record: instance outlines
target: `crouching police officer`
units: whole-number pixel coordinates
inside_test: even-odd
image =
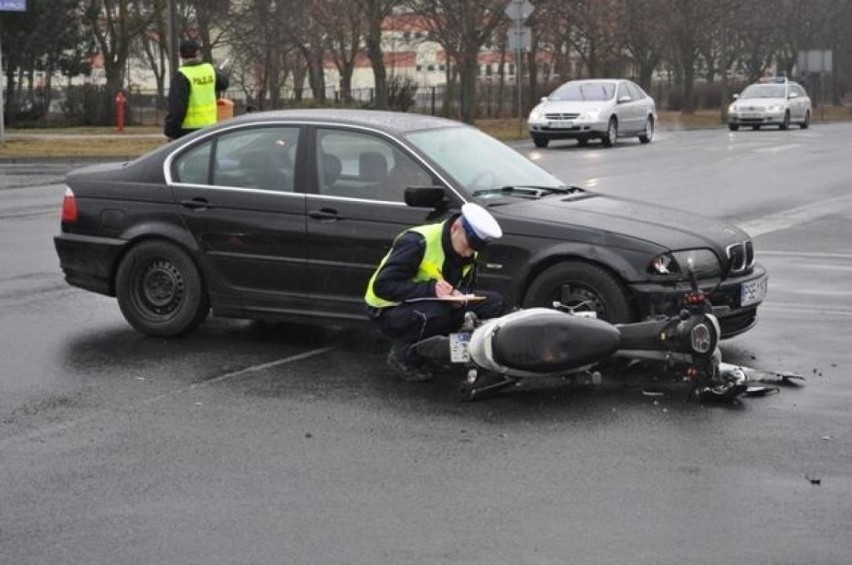
[[[477,204],[465,203],[459,213],[442,222],[408,229],[397,236],[389,253],[383,258],[368,284],[365,298],[370,316],[377,321],[383,334],[394,340],[387,361],[401,379],[410,382],[429,381],[433,376],[422,360],[417,358],[410,346],[416,342],[435,335],[447,335],[460,329],[464,322],[464,314],[470,310],[483,319],[497,317],[503,313],[503,298],[499,293],[475,289],[476,262],[477,254],[487,243],[502,236],[502,230],[491,214]],[[463,296],[471,294],[485,298],[466,302]]]

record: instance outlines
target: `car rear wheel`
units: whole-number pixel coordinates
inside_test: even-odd
[[[729,124],[728,126],[730,131],[738,131],[739,129],[739,125],[737,124]]]
[[[649,116],[646,120],[645,125],[644,133],[639,135],[639,139],[641,143],[646,144],[651,142],[653,138],[654,134],[654,122],[653,118]]]
[[[808,129],[810,123],[811,115],[810,111],[806,111],[805,117],[803,121],[800,125],[801,130],[802,129]]]
[[[789,112],[786,112],[784,116],[783,120],[779,127],[781,131],[782,130],[786,130],[789,129],[790,121],[790,116]]]
[[[549,140],[543,136],[532,135],[532,139],[535,146],[539,148],[544,148],[548,146]]]
[[[618,127],[616,119],[613,116],[609,121],[607,128],[606,133],[602,141],[605,147],[612,147],[616,144],[618,135]]]
[[[137,330],[147,335],[162,337],[176,336],[192,330],[206,318],[209,312],[209,299],[199,272],[191,258],[176,245],[164,241],[152,240],[139,243],[129,251],[120,264],[116,278],[116,294],[121,311],[129,323]]]
[[[560,302],[562,309],[576,311],[594,311],[597,317],[612,323],[623,323],[633,321],[633,310],[629,293],[621,281],[607,270],[597,265],[581,261],[565,261],[543,271],[531,284],[523,302],[523,307],[554,307],[554,302]]]

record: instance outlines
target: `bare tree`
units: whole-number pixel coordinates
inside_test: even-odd
[[[82,20],[86,30],[91,34],[103,59],[107,91],[111,93],[116,92],[123,86],[131,44],[139,35],[145,32],[148,23],[145,14],[139,12],[138,5],[134,0],[84,0],[83,5]]]
[[[325,32],[326,48],[340,75],[340,92],[343,102],[348,103],[352,101],[352,79],[357,58],[365,52],[363,39],[366,26],[366,17],[357,4],[347,0],[328,0],[318,4],[315,14],[318,24]]]
[[[448,56],[455,60],[458,67],[460,82],[460,103],[461,119],[467,123],[474,123],[476,115],[476,96],[479,71],[479,53],[484,44],[492,40],[496,29],[506,18],[504,11],[508,4],[508,0],[420,0],[410,5],[412,9],[423,16],[423,20],[429,29],[430,37],[441,44]]]
[[[386,109],[388,105],[388,80],[382,44],[382,25],[385,19],[392,13],[394,9],[402,4],[406,0],[353,0],[353,3],[366,15],[366,33],[364,37],[367,55],[370,60],[374,77],[374,106],[379,109]]]

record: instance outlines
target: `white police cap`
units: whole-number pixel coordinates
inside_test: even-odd
[[[461,211],[462,225],[464,227],[468,242],[473,249],[477,251],[481,250],[485,245],[488,242],[502,237],[502,230],[493,216],[484,208],[474,203],[465,203],[462,207]]]

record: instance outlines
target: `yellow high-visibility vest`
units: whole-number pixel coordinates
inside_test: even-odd
[[[214,66],[208,62],[196,65],[187,65],[179,68],[179,72],[189,80],[190,85],[189,98],[185,117],[182,123],[182,129],[196,129],[217,123],[216,82],[216,72]]]
[[[443,279],[441,271],[445,258],[442,242],[442,235],[444,223],[440,223],[423,226],[415,227],[398,234],[397,239],[408,232],[417,232],[424,236],[426,244],[424,255],[419,266],[418,271],[412,280],[418,282]],[[397,305],[401,303],[386,300],[377,296],[373,289],[375,280],[379,272],[392,253],[388,251],[369,281],[365,295],[365,300],[368,305],[377,308],[385,308]],[[473,267],[473,263],[464,266],[462,270],[463,277],[467,275]]]

